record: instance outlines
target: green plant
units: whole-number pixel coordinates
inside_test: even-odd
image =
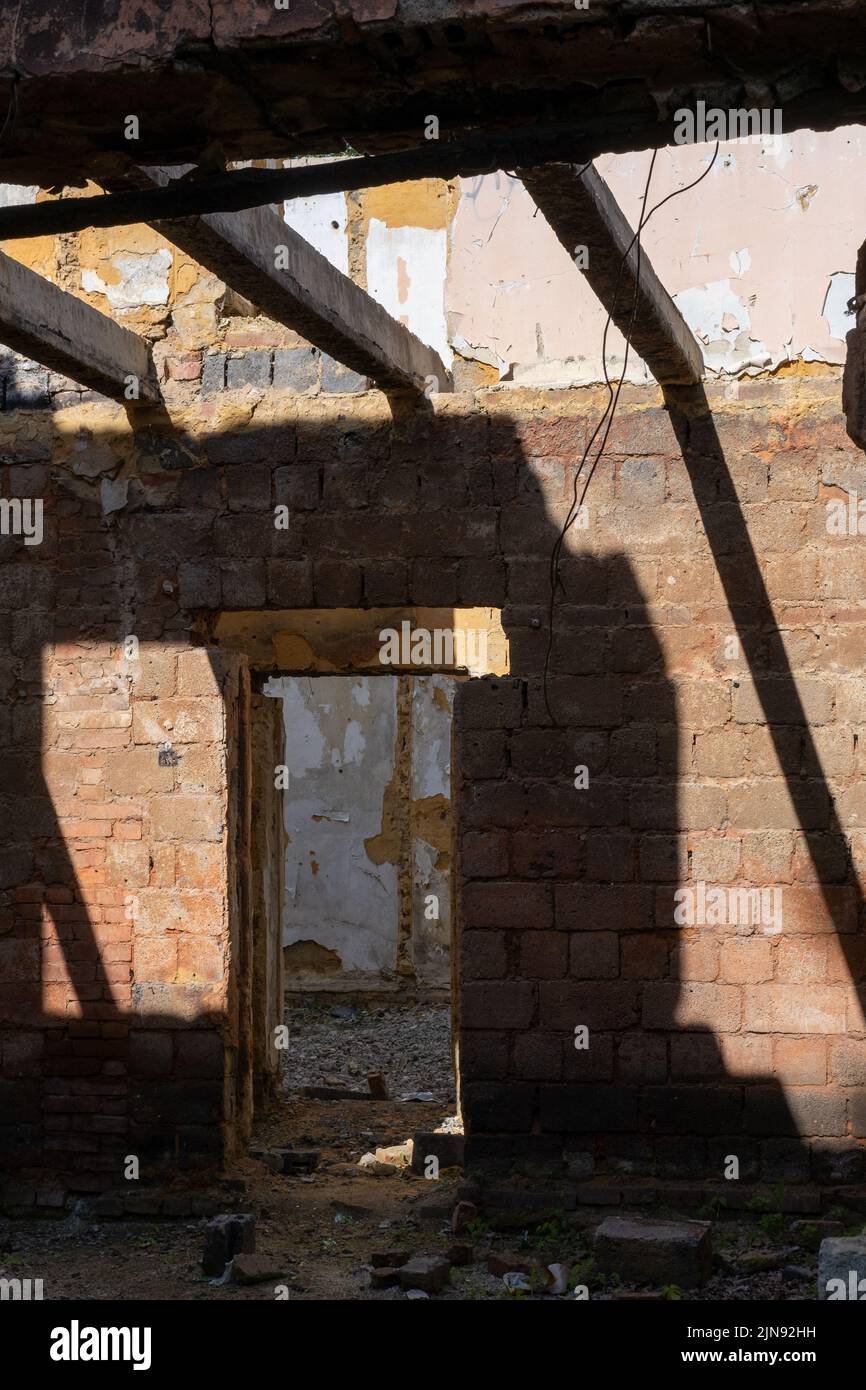
[[[467,1224],[466,1232],[475,1239],[479,1239],[489,1232],[489,1226],[486,1220],[480,1216],[475,1218]]]
[[[759,1195],[753,1198],[746,1204],[747,1210],[755,1214],[762,1214],[771,1211],[771,1205],[770,1201],[767,1197]]]
[[[592,1285],[597,1287],[602,1281],[601,1276],[596,1272],[594,1258],[590,1255],[572,1265],[567,1284],[569,1291],[573,1291],[578,1285]]]
[[[761,1231],[771,1240],[777,1240],[781,1238],[784,1233],[785,1225],[785,1219],[781,1212],[772,1212],[764,1215],[759,1218],[758,1225]]]
[[[540,1249],[559,1246],[567,1234],[567,1228],[564,1213],[557,1212],[552,1217],[538,1225],[535,1229],[533,1239],[533,1244]]]
[[[662,1297],[667,1300],[672,1301],[679,1301],[683,1300],[684,1296],[682,1289],[676,1284],[672,1284],[665,1286],[662,1290]]]
[[[699,1208],[699,1216],[705,1220],[717,1220],[728,1205],[726,1197],[720,1194],[717,1194],[712,1197]]]

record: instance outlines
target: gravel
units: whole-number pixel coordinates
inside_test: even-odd
[[[431,1092],[437,1101],[453,1101],[455,1092],[450,1039],[450,1007],[409,1002],[368,1005],[360,1002],[334,1004],[312,1000],[286,1011],[290,1042],[284,1054],[284,1083],[289,1091],[308,1085],[332,1084],[365,1090],[367,1073],[383,1072],[393,1098],[409,1092]]]

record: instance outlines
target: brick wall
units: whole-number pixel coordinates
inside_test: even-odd
[[[507,391],[440,399],[434,413],[390,412],[380,396],[302,398],[274,390],[253,413],[233,391],[175,417],[173,436],[89,405],[87,451],[116,459],[127,502],[104,516],[97,483],[71,467],[67,443],[48,413],[3,416],[4,494],[45,498],[43,545],[3,539],[0,599],[4,824],[0,932],[1,1137],[8,1158],[26,1168],[63,1167],[82,1185],[116,1179],[122,1153],[175,1164],[216,1158],[248,1116],[248,1055],[261,1054],[260,1019],[243,974],[261,949],[243,940],[251,910],[236,882],[244,858],[243,667],[198,645],[215,610],[409,604],[501,607],[511,650],[511,676],[468,682],[457,700],[461,886],[461,1067],[471,1166],[479,1172],[533,1165],[581,1176],[610,1170],[717,1176],[727,1155],[739,1156],[742,1177],[859,1176],[866,1129],[866,1038],[859,994],[864,972],[861,694],[863,538],[827,536],[825,504],[864,475],[841,422],[836,374],[741,384],[739,400],[713,396],[714,420],[669,416],[651,392],[625,398],[587,497],[588,526],[571,530],[564,554],[545,702],[549,554],[572,493],[576,465],[599,408],[599,394]],[[782,922],[677,924],[674,893],[698,885],[782,890]],[[140,639],[140,671],[126,670],[121,645],[128,634]],[[273,527],[275,504],[291,507],[289,531]],[[178,762],[159,766],[164,741]]]

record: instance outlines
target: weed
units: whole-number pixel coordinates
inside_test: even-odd
[[[536,1227],[533,1238],[533,1244],[539,1249],[559,1246],[567,1235],[567,1228],[564,1213],[557,1212],[549,1219]]]
[[[728,1205],[726,1197],[720,1194],[713,1196],[700,1207],[698,1215],[705,1220],[717,1220]]]

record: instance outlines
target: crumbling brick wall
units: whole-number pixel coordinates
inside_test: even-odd
[[[470,1168],[478,1174],[531,1164],[580,1177],[609,1171],[716,1177],[726,1156],[739,1156],[742,1177],[860,1176],[866,1119],[860,759],[863,553],[857,537],[828,536],[825,503],[856,484],[860,462],[841,421],[837,373],[742,384],[739,401],[712,394],[715,423],[669,416],[653,392],[626,394],[587,497],[587,525],[571,530],[563,559],[544,702],[550,552],[571,498],[577,464],[600,406],[597,393],[500,391],[440,399],[431,413],[368,394],[345,400],[272,391],[254,411],[243,393],[173,413],[173,428],[86,406],[93,447],[115,453],[127,483],[125,503],[104,512],[97,485],[73,474],[49,414],[3,418],[5,494],[45,498],[44,545],[7,538],[0,580],[4,829],[0,994],[5,1160],[31,1171],[60,1167],[80,1187],[116,1182],[129,1152],[155,1165],[215,1160],[244,1128],[259,1018],[243,972],[254,968],[236,867],[248,850],[236,819],[247,814],[238,775],[245,683],[243,665],[203,644],[215,611],[403,604],[501,607],[511,650],[511,676],[467,682],[457,701],[461,885],[460,1060]],[[674,893],[698,884],[782,889],[783,923],[677,925]],[[140,639],[140,673],[124,671],[123,639]],[[276,504],[290,505],[289,531],[273,527]],[[167,741],[178,763],[161,768],[157,748]]]

